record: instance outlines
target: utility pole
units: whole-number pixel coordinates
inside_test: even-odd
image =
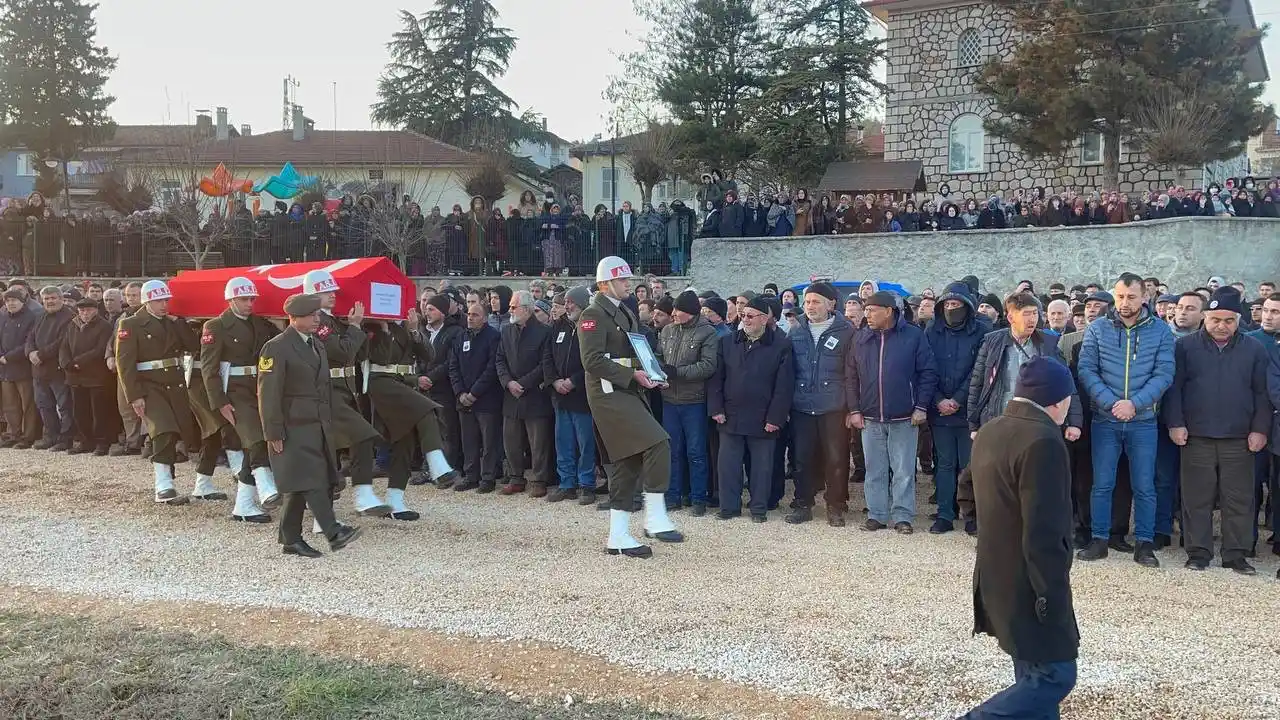
[[[619,124],[615,119],[611,143],[611,150],[610,154],[611,180],[610,186],[611,190],[611,198],[612,214],[617,215],[617,205],[616,201],[617,191],[617,170],[616,161],[617,149],[616,145],[619,131]]]

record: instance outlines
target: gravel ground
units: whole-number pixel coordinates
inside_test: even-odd
[[[813,697],[836,706],[911,718],[951,718],[1012,680],[1008,662],[990,639],[970,639],[973,542],[962,534],[908,536],[829,528],[820,520],[802,528],[786,526],[777,512],[766,525],[675,515],[689,539],[683,546],[657,547],[653,561],[630,561],[604,556],[605,515],[573,505],[414,488],[409,503],[424,514],[419,523],[357,519],[367,533],[349,549],[315,562],[280,556],[273,527],[247,528],[224,519],[230,503],[167,508],[150,503],[150,467],[136,459],[70,457],[25,451],[0,451],[0,485],[7,500],[0,510],[0,582],[118,599],[181,601],[296,609],[480,638],[538,641],[641,670],[720,679],[787,697]],[[1078,687],[1063,710],[1067,718],[1272,718],[1280,716],[1280,655],[1274,643],[1280,608],[1275,557],[1259,558],[1257,578],[1242,578],[1216,567],[1201,575],[1182,570],[1183,553],[1166,549],[1160,571],[1143,570],[1125,556],[1075,568],[1074,591],[1083,641]],[[181,489],[189,489],[192,465],[185,465]],[[342,498],[339,515],[350,516],[349,496]]]

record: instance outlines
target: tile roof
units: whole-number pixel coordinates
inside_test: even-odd
[[[237,137],[224,141],[207,141],[200,146],[199,154],[208,160],[243,166],[259,165],[278,166],[286,162],[307,167],[330,165],[407,165],[449,167],[464,167],[474,164],[476,156],[461,149],[424,135],[402,130],[365,130],[331,131],[308,129],[304,139],[295,142],[292,131],[280,131]],[[160,154],[142,154],[137,159],[142,162],[166,159]]]

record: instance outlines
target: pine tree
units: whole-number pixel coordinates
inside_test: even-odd
[[[378,101],[372,106],[374,122],[407,128],[467,149],[478,150],[488,149],[503,150],[514,140],[538,137],[540,128],[513,114],[517,105],[494,81],[505,73],[517,40],[510,30],[497,24],[498,12],[489,0],[436,0],[434,8],[419,17],[401,10],[402,27],[388,44],[392,58],[378,84]]]
[[[55,160],[62,164],[62,173],[65,178],[67,163],[76,158],[81,151],[112,135],[115,129],[107,111],[114,99],[104,93],[104,85],[117,62],[104,47],[95,44],[96,22],[93,15],[98,5],[80,0],[3,0],[0,4],[0,116],[5,122],[0,138],[0,145],[26,148],[35,154],[40,162]]]
[[[1198,150],[1191,155],[1201,163],[1239,156],[1248,138],[1259,133],[1273,111],[1259,102],[1263,86],[1248,81],[1243,73],[1246,55],[1257,47],[1263,33],[1238,29],[1228,18],[1229,0],[1207,0],[1203,2],[1150,3],[1143,0],[1045,0],[1033,3],[1016,0],[992,0],[1010,13],[1024,38],[1006,59],[995,59],[985,67],[978,85],[1003,117],[986,123],[989,132],[1012,142],[1032,157],[1065,155],[1084,133],[1100,133],[1104,139],[1104,183],[1110,190],[1118,187],[1121,140],[1142,146],[1150,131],[1141,122],[1153,102],[1179,88],[1196,88],[1196,106],[1207,101],[1224,121],[1222,131],[1185,139]]]

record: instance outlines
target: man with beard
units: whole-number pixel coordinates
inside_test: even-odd
[[[313,270],[303,276],[303,293],[316,296],[320,304],[313,340],[324,348],[328,363],[328,372],[331,395],[331,428],[334,452],[345,449],[351,454],[351,476],[355,510],[361,515],[381,517],[390,512],[392,508],[379,498],[373,488],[374,445],[379,436],[376,430],[361,414],[357,398],[359,394],[357,371],[366,337],[362,329],[364,305],[356,301],[344,319],[333,315],[339,285],[328,270]]]
[[[1155,472],[1157,445],[1156,406],[1174,379],[1173,338],[1166,325],[1155,318],[1144,303],[1142,277],[1132,273],[1121,274],[1114,288],[1115,310],[1103,319],[1089,325],[1084,334],[1077,372],[1093,410],[1091,436],[1094,477],[1091,494],[1092,540],[1077,556],[1084,561],[1106,558],[1111,532],[1112,492],[1116,483],[1116,467],[1122,453],[1128,457],[1133,496],[1136,545],[1134,561],[1146,567],[1159,567],[1154,554],[1154,528],[1156,512]]]
[[[588,402],[595,424],[601,458],[609,472],[610,510],[610,530],[606,548],[609,554],[640,558],[650,557],[653,551],[633,538],[629,528],[635,494],[643,478],[645,518],[644,534],[664,542],[682,542],[683,538],[667,515],[664,495],[670,482],[671,454],[668,436],[649,410],[646,391],[660,387],[642,368],[628,334],[640,332],[639,320],[621,301],[630,295],[631,267],[618,256],[602,258],[596,269],[598,294],[580,317],[578,328]]]
[[[240,472],[233,517],[241,519],[264,516],[264,510],[278,508],[280,500],[269,460],[259,412],[257,373],[258,357],[263,344],[280,332],[267,318],[253,314],[253,308],[258,292],[251,280],[240,276],[229,279],[223,291],[228,307],[221,315],[205,322],[200,340],[201,375],[208,395],[210,407],[232,425],[246,453],[247,467]]]

